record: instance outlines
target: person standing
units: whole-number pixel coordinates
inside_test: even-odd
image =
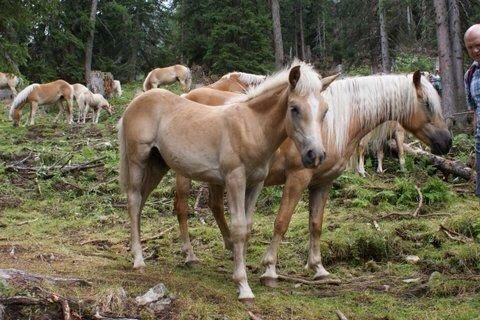
[[[467,99],[467,102],[469,110],[474,110],[475,114],[475,142],[476,164],[476,169],[477,175],[475,195],[480,198],[480,24],[475,24],[466,31],[464,38],[465,45],[469,55],[474,61],[470,68],[467,71],[465,75],[465,87]]]

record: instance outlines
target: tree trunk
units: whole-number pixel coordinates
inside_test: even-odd
[[[85,59],[84,66],[85,76],[85,80],[87,84],[90,79],[91,68],[92,62],[92,55],[94,38],[95,28],[95,24],[97,8],[97,0],[92,0],[89,25],[90,32],[87,41],[85,51]]]
[[[298,7],[299,21],[299,25],[300,45],[300,51],[301,55],[300,59],[305,60],[306,56],[306,51],[304,33],[303,14],[303,5],[302,1],[298,1]]]
[[[436,18],[436,27],[438,46],[440,73],[442,80],[442,106],[444,115],[447,119],[452,114],[456,112],[455,106],[456,100],[454,88],[455,85],[452,68],[453,63],[452,58],[448,22],[448,17],[446,0],[433,0]]]
[[[453,64],[452,62],[453,76],[455,83],[454,89],[456,98],[456,106],[455,111],[457,112],[466,111],[464,83],[463,74],[464,76],[463,63],[463,52],[461,32],[461,26],[458,0],[448,0],[449,8],[449,25],[451,42],[452,56]],[[461,127],[465,126],[466,122],[466,117],[461,117],[456,120],[458,126]]]
[[[388,37],[386,27],[385,10],[383,2],[385,0],[378,0],[378,10],[380,30],[380,37],[382,65],[382,73],[390,73],[390,62],[388,48],[389,48],[388,43]]]
[[[280,16],[280,9],[278,0],[271,0],[271,11],[273,23],[274,48],[275,50],[275,63],[277,68],[281,68],[284,63],[284,52],[282,36]]]

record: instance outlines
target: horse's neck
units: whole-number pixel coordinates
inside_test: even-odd
[[[280,88],[270,90],[258,96],[247,102],[248,107],[255,115],[256,121],[252,121],[246,124],[248,126],[254,126],[257,128],[250,128],[250,130],[261,130],[264,138],[268,140],[268,147],[266,152],[274,152],[287,137],[285,125],[285,119],[287,108],[288,93],[286,91],[284,85]]]

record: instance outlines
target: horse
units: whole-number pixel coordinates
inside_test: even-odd
[[[184,98],[201,104],[213,106],[228,104],[229,101],[234,101],[244,96],[244,94],[234,92],[224,91],[219,90],[208,87],[200,87],[202,88],[192,89],[189,93],[180,95]]]
[[[67,123],[72,124],[73,122],[73,98],[74,90],[72,85],[63,80],[57,80],[52,82],[44,84],[31,84],[21,91],[15,98],[12,103],[10,110],[10,116],[13,121],[14,126],[18,125],[21,115],[21,110],[25,104],[30,103],[30,111],[28,123],[30,125],[34,125],[34,118],[39,105],[48,104],[59,104],[60,109],[62,109],[64,100],[67,104]]]
[[[262,283],[268,286],[275,286],[278,278],[276,268],[278,247],[286,231],[295,208],[304,191],[308,186],[309,196],[309,221],[310,237],[309,254],[306,267],[314,271],[314,279],[320,279],[329,276],[329,272],[323,267],[320,250],[320,239],[324,210],[329,191],[335,179],[341,175],[360,141],[365,135],[379,125],[387,121],[398,121],[403,127],[425,143],[430,145],[432,152],[438,154],[446,154],[450,150],[452,139],[442,114],[439,95],[430,82],[418,71],[412,74],[372,76],[348,78],[333,82],[321,95],[331,107],[327,113],[322,130],[327,155],[325,161],[317,168],[304,168],[301,161],[302,157],[295,148],[295,143],[290,139],[286,139],[272,158],[269,172],[264,184],[265,186],[284,185],[280,207],[275,220],[273,231],[273,238],[262,260],[266,269],[261,278]],[[177,196],[175,200],[175,208],[181,227],[183,246],[190,257],[195,257],[188,235],[186,216],[189,181],[185,179],[177,180]],[[226,248],[231,248],[231,232],[224,219],[223,206],[223,193],[210,187],[209,206],[220,228]]]
[[[356,151],[356,153],[352,158],[357,171],[361,176],[365,177],[366,173],[364,165],[364,158],[365,150],[369,149],[377,155],[377,173],[383,173],[383,162],[384,154],[383,150],[386,143],[392,137],[395,139],[398,151],[398,155],[400,168],[403,172],[405,169],[405,158],[403,145],[405,138],[405,131],[399,123],[394,121],[389,121],[380,125],[362,138]]]
[[[143,91],[147,91],[158,87],[159,85],[172,83],[178,80],[181,84],[183,92],[188,92],[190,89],[192,80],[191,76],[191,72],[189,68],[185,66],[176,64],[176,65],[163,68],[157,68],[150,71],[144,81],[143,86]]]
[[[0,72],[0,88],[3,88],[8,87],[12,92],[15,97],[17,94],[16,87],[19,83],[19,78],[15,75],[13,74]]]
[[[258,85],[265,80],[266,76],[262,75],[258,75],[240,72],[232,72],[225,75],[219,80],[207,86],[207,87],[218,90],[225,91],[235,92],[240,93],[244,93],[249,87]]]
[[[99,119],[100,111],[101,109],[105,109],[111,116],[113,111],[112,107],[106,99],[100,94],[94,94],[89,91],[82,93],[79,97],[77,101],[79,106],[80,113],[79,122],[82,117],[82,123],[86,123],[86,116],[90,108],[93,112],[92,121],[93,123],[97,124]]]
[[[226,188],[231,216],[231,236],[234,260],[233,279],[239,290],[238,300],[250,301],[255,298],[248,283],[245,265],[245,247],[248,235],[251,229],[254,206],[268,172],[270,159],[283,141],[290,136],[301,154],[302,165],[306,167],[317,167],[325,157],[320,128],[328,108],[321,96],[322,84],[318,75],[311,66],[301,61],[266,80],[233,105],[211,107],[193,102],[162,89],[150,90],[135,98],[125,110],[119,124],[120,166],[120,182],[123,190],[127,193],[128,209],[131,221],[131,248],[134,258],[134,269],[141,269],[145,267],[140,240],[140,213],[149,194],[158,184],[169,169],[188,178],[208,182],[211,189],[215,189],[221,195]]]
[[[113,93],[113,95],[117,97],[121,97],[122,95],[122,91],[121,84],[119,80],[114,80]]]

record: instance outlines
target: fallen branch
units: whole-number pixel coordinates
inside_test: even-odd
[[[436,167],[443,172],[447,172],[467,180],[471,181],[475,180],[476,175],[474,170],[457,161],[446,159],[442,157],[435,155],[431,153],[417,148],[413,148],[406,144],[404,146],[405,152],[417,158],[426,158],[428,162]],[[398,149],[395,142],[391,140],[388,142],[388,146],[394,151],[398,151]]]
[[[3,279],[7,281],[16,279],[20,278],[22,280],[33,282],[39,282],[43,281],[52,282],[60,282],[68,284],[76,284],[86,286],[91,286],[92,284],[86,280],[75,278],[64,278],[38,274],[32,273],[28,273],[28,272],[16,269],[0,269],[0,279]]]
[[[423,195],[419,187],[415,185],[415,190],[416,188],[419,198],[418,206],[412,214],[413,217],[417,217],[423,205]]]
[[[36,221],[40,218],[34,218],[36,219],[28,220],[16,223],[16,224],[14,225],[19,226],[25,225]]]
[[[250,320],[262,320],[262,318],[256,315],[251,311],[248,311],[248,313]]]
[[[337,309],[336,312],[336,314],[339,320],[348,320],[348,319],[341,311]]]
[[[175,228],[175,226],[171,226],[173,227],[168,228],[156,235],[142,239],[141,242],[141,243],[145,243],[149,241],[158,239],[163,238],[165,234],[169,232]]]
[[[278,275],[278,279],[284,281],[288,281],[292,282],[305,284],[310,285],[338,285],[342,283],[343,282],[339,279],[331,278],[316,280],[309,280],[301,278],[282,275]]]
[[[7,305],[36,305],[44,303],[41,299],[27,296],[14,296],[12,297],[0,297],[0,304]]]
[[[473,239],[467,237],[453,230],[449,229],[442,224],[441,223],[439,227],[441,231],[442,231],[451,239],[457,241],[467,244],[468,243],[472,243],[473,241]]]

